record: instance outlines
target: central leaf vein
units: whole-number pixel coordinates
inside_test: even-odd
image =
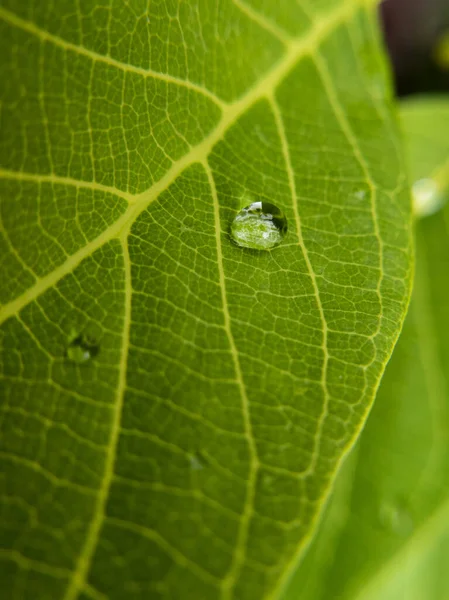
[[[220,218],[219,211],[219,202],[213,175],[209,163],[203,163],[207,175],[213,200],[215,221],[216,243],[217,258],[224,319],[224,325],[233,361],[236,380],[240,393],[242,404],[242,408],[245,436],[247,440],[249,455],[249,471],[247,479],[247,491],[244,509],[241,518],[237,541],[229,571],[223,581],[223,594],[225,598],[231,598],[233,588],[236,582],[240,569],[245,557],[249,525],[254,505],[255,491],[257,474],[259,467],[259,461],[252,428],[249,402],[241,368],[239,355],[232,332],[231,319],[229,312],[223,261]]]
[[[0,309],[0,324],[52,285],[75,268],[83,259],[91,254],[105,243],[116,237],[125,229],[129,229],[137,217],[179,176],[182,171],[195,162],[203,162],[214,146],[237,120],[243,114],[260,99],[270,94],[290,71],[301,57],[308,53],[313,55],[321,42],[342,23],[346,22],[357,9],[363,4],[364,0],[340,6],[326,18],[316,23],[307,35],[290,43],[283,59],[278,63],[261,79],[259,83],[233,104],[227,105],[221,120],[216,127],[205,139],[179,160],[177,160],[162,178],[143,193],[132,196],[132,204],[129,195],[122,192],[118,194],[127,199],[130,205],[127,210],[116,222],[88,244],[69,258],[51,273],[44,277],[20,296]],[[39,179],[46,176],[27,174],[16,174],[15,178]],[[97,184],[73,182],[77,185],[96,188]],[[57,180],[52,176],[48,176],[52,182]],[[65,180],[69,185],[72,181]],[[1,8],[0,15],[4,12]],[[7,176],[7,172],[2,173]]]

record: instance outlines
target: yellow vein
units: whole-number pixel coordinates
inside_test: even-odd
[[[247,479],[247,492],[244,509],[241,517],[235,550],[229,570],[222,584],[223,598],[232,598],[232,591],[245,558],[250,522],[254,507],[254,503],[257,473],[259,468],[259,462],[252,429],[249,400],[247,395],[242,373],[239,356],[232,331],[226,288],[221,237],[220,210],[219,201],[212,172],[208,162],[203,163],[207,174],[213,200],[215,224],[217,259],[225,328],[232,356],[236,378],[242,401],[242,408],[245,436],[247,440],[249,453],[249,471]]]
[[[93,600],[108,600],[108,597],[94,588],[93,586],[87,584],[86,583],[81,591],[87,596]]]
[[[350,501],[355,482],[355,474],[359,453],[358,448],[354,448],[349,455],[345,453],[332,476],[332,480],[317,506],[308,532],[279,577],[276,586],[273,591],[265,600],[279,600],[298,565],[301,558],[315,539],[314,534],[322,524],[324,520],[331,517],[332,529],[335,538],[344,528],[351,515]],[[340,487],[336,490],[334,484],[337,474]],[[320,551],[322,542],[321,539],[315,547]],[[329,499],[329,492],[335,490],[333,496]],[[329,527],[326,532],[332,531]],[[343,506],[343,498],[346,502]]]
[[[278,39],[282,44],[287,45],[291,40],[291,38],[286,31],[282,29],[268,19],[263,15],[254,10],[251,6],[247,5],[243,0],[233,0],[234,5],[238,7],[240,11],[248,17],[252,21],[268,32],[274,37]]]
[[[37,281],[38,282],[21,295],[14,300],[0,308],[0,324],[12,316],[16,315],[21,309],[42,294],[48,289],[56,284],[63,277],[74,270],[80,264],[82,260],[88,257],[94,252],[119,234],[129,217],[127,212],[126,212],[109,228],[91,242],[79,250],[71,256],[63,263],[51,272]]]
[[[239,117],[252,107],[259,100],[266,97],[286,76],[293,68],[301,57],[309,53],[313,54],[320,43],[339,25],[349,19],[353,12],[359,8],[367,0],[360,0],[349,7],[345,5],[340,7],[316,24],[308,34],[290,43],[283,59],[276,63],[258,83],[239,99],[227,106],[218,125],[205,139],[179,160],[175,162],[171,168],[162,179],[147,190],[135,197],[136,203],[142,203],[141,212],[155,199],[155,192],[159,192],[163,181],[165,186],[172,182],[183,169],[194,162],[203,162],[204,158],[208,156],[215,144],[223,138],[227,130],[237,121]]]
[[[381,303],[380,287],[382,279],[383,269],[382,261],[384,244],[380,232],[376,208],[377,188],[371,176],[370,171],[347,117],[342,107],[327,67],[326,63],[318,52],[314,54],[313,58],[325,90],[338,123],[348,142],[363,172],[371,191],[371,211],[375,236],[378,241],[380,254],[379,265],[381,276],[379,279],[377,289],[380,301]]]
[[[119,380],[117,388],[115,407],[112,417],[112,423],[105,463],[104,477],[98,492],[95,510],[87,533],[85,542],[78,558],[77,565],[67,589],[63,600],[75,600],[85,585],[100,533],[105,517],[107,501],[114,474],[117,447],[119,439],[124,397],[126,386],[126,379],[128,352],[130,342],[131,308],[132,285],[131,280],[131,264],[126,236],[121,235],[124,265],[124,283],[125,289],[122,350],[120,365]]]
[[[390,138],[395,149],[399,167],[401,168],[397,168],[397,181],[395,189],[390,192],[391,197],[397,194],[399,190],[407,185],[407,179],[405,171],[402,142],[397,122],[392,120],[393,115],[388,112],[386,104],[380,100],[385,97],[387,90],[383,90],[383,94],[379,95],[379,90],[368,83],[366,87],[378,115],[388,127],[388,129],[392,134]],[[377,61],[379,71],[384,74],[385,70],[384,60],[380,51],[381,41],[379,38],[379,29],[376,20],[370,17],[369,11],[367,11],[369,33],[377,51],[374,53]],[[345,27],[350,40],[360,79],[362,81],[366,74],[358,50],[360,46],[356,38],[356,27],[350,27],[346,22]],[[412,230],[413,213],[409,210],[409,230]],[[410,237],[410,247],[413,247],[411,236]],[[362,30],[361,34],[363,37],[364,33]],[[408,209],[405,205],[403,209]]]
[[[118,528],[127,530],[133,532],[154,542],[161,548],[179,565],[189,568],[199,579],[216,587],[219,581],[218,577],[209,572],[199,564],[189,558],[181,552],[171,543],[163,537],[156,531],[140,524],[113,517],[108,517],[108,523]]]
[[[27,173],[5,169],[0,167],[0,179],[5,179],[29,182],[41,184],[42,183],[47,183],[57,185],[62,185],[99,191],[121,197],[131,204],[134,200],[134,196],[126,192],[120,190],[116,188],[92,182],[78,180],[68,177],[59,176],[52,174],[45,175],[39,174]]]
[[[316,52],[313,58],[331,106],[335,115],[337,121],[349,144],[362,170],[371,191],[371,211],[375,236],[378,242],[379,250],[379,270],[380,274],[378,279],[376,291],[379,300],[380,310],[376,334],[380,331],[381,324],[383,313],[383,305],[381,291],[381,286],[383,279],[383,266],[384,244],[380,234],[376,204],[377,192],[376,187],[356,138],[338,97],[326,64],[318,52]],[[318,458],[320,445],[325,422],[328,415],[328,410],[329,398],[327,398],[320,417],[317,432],[317,446],[311,466],[313,468]]]
[[[399,142],[398,128],[396,124],[393,124],[394,134],[392,137],[392,142],[395,147],[398,163],[403,168],[398,168],[398,176],[395,191],[399,190],[401,186],[406,180],[404,162],[402,158],[402,148]],[[368,91],[376,111],[380,118],[391,127],[392,125],[391,121],[383,103],[380,102],[378,94],[373,91],[372,86],[368,86]],[[363,79],[364,73],[360,58],[357,49],[359,46],[355,37],[355,28],[350,27],[346,23],[346,29],[350,39],[360,78]],[[368,15],[368,26],[371,37],[379,47],[380,43],[378,27],[375,27],[375,20]],[[382,245],[380,245],[381,254],[380,265],[381,269],[378,284],[378,293],[381,301],[380,290],[380,286],[382,279],[383,256],[382,249]],[[409,277],[409,281],[407,301],[407,306],[410,299],[413,281],[413,277]],[[414,246],[412,236],[409,236],[409,248],[412,259],[414,254]],[[378,67],[381,72],[384,70],[384,65],[380,60],[380,53],[376,52]],[[412,231],[413,211],[409,209],[409,231]],[[375,332],[370,336],[373,340],[380,331],[381,322],[380,318]],[[377,358],[378,352],[377,346],[374,346],[374,353],[373,362]],[[406,313],[405,309],[399,327],[400,332]],[[363,393],[365,393],[367,382],[365,377],[365,387]],[[374,222],[376,227],[377,221]],[[374,210],[373,215],[376,215]],[[410,196],[409,202],[411,202]]]
[[[22,569],[44,574],[57,579],[67,579],[70,575],[69,569],[49,565],[41,561],[35,560],[23,555],[19,550],[0,549],[0,560],[8,559],[14,562]]]
[[[0,232],[2,233],[7,246],[12,255],[17,259],[21,266],[28,274],[33,280],[35,282],[38,280],[35,274],[28,266],[19,253],[16,249],[11,240],[8,231],[4,225],[3,220],[1,213],[0,214]]]
[[[89,141],[89,154],[93,176],[95,182],[97,178],[97,162],[95,159],[95,148],[93,130],[94,132],[93,124],[93,112],[92,108],[93,100],[94,78],[95,74],[95,62],[92,61],[90,67],[90,71],[88,87],[88,94],[86,116]],[[125,85],[126,77],[123,77],[123,88]],[[123,109],[123,101],[122,99],[121,112]],[[127,189],[129,190],[129,184]],[[64,92],[68,95],[66,91]]]
[[[319,15],[317,19],[317,14],[313,11],[309,4],[308,0],[301,0],[301,9],[302,11],[309,20],[312,23],[316,23],[319,19]]]
[[[260,99],[266,96],[269,91],[276,88],[279,83],[293,67],[301,56],[314,51],[320,42],[335,29],[338,25],[348,19],[352,13],[359,7],[359,3],[354,3],[349,11],[348,6],[340,7],[313,27],[311,31],[301,39],[291,43],[284,59],[275,65],[259,83],[248,91],[243,97],[227,107],[219,124],[206,138],[183,157],[174,163],[164,176],[147,190],[139,195],[132,196],[135,206],[130,206],[127,211],[117,222],[52,272],[15,300],[0,309],[0,324],[6,319],[39,295],[78,265],[82,259],[88,256],[103,244],[115,237],[125,226],[129,229],[133,222],[179,175],[186,168],[195,162],[202,162],[211,151],[213,147],[224,135],[227,130],[240,116]]]
[[[14,406],[7,405],[3,406],[0,406],[0,413],[19,415],[30,420],[36,420],[47,429],[53,428],[56,430],[61,430],[81,444],[86,445],[92,448],[96,451],[104,452],[106,450],[106,446],[81,435],[61,421],[58,421],[44,416],[37,412],[33,412],[22,409],[20,406]]]
[[[54,165],[52,155],[52,151],[51,138],[48,118],[45,101],[45,89],[44,84],[45,80],[44,75],[45,71],[44,48],[42,44],[38,48],[38,56],[39,54],[38,63],[39,67],[38,76],[38,91],[37,95],[40,112],[42,116],[41,119],[43,127],[44,154],[47,159],[50,166],[50,170],[54,170]]]
[[[33,340],[37,348],[44,356],[49,362],[51,366],[54,361],[54,357],[50,353],[45,347],[40,340],[35,334],[32,328],[27,325],[23,320],[21,316],[17,315],[16,317],[26,334]]]
[[[353,448],[355,443],[359,438],[362,431],[371,408],[371,405],[380,383],[383,373],[380,369],[373,386],[371,396],[368,400],[359,420],[350,438],[341,450],[339,457],[335,463],[333,471],[329,472],[329,479],[327,485],[323,490],[321,496],[317,500],[313,514],[307,530],[302,542],[293,554],[281,573],[276,585],[266,600],[278,600],[282,591],[285,587],[291,576],[310,545],[320,522],[323,518],[326,505],[329,500],[331,491],[333,490],[337,477],[348,454]],[[399,331],[391,348],[393,348],[399,335]],[[384,361],[384,367],[390,356],[390,355]]]
[[[7,22],[17,27],[34,35],[40,39],[51,43],[69,51],[85,56],[94,61],[100,62],[119,69],[125,72],[135,73],[144,77],[156,79],[188,89],[199,93],[208,98],[219,107],[224,108],[227,104],[207,89],[197,84],[170,75],[124,63],[111,57],[100,54],[94,51],[67,41],[38,27],[34,23],[24,20],[8,10],[0,6],[0,16]]]
[[[403,150],[401,141],[397,131],[396,123],[391,122],[392,115],[385,109],[387,105],[380,101],[387,93],[386,89],[382,89],[382,95],[379,94],[379,90],[376,83],[375,89],[371,82],[366,82],[366,73],[362,58],[358,50],[362,43],[366,43],[366,38],[373,44],[379,44],[378,39],[378,30],[376,32],[374,26],[373,19],[368,18],[368,31],[364,31],[361,25],[360,31],[346,22],[345,29],[351,44],[354,59],[360,81],[364,81],[367,92],[377,113],[384,123],[388,124],[388,128],[392,133],[390,138],[395,149],[398,162],[403,168]],[[383,60],[381,60],[381,53],[379,51],[372,53],[377,63],[378,72],[383,73],[385,69]],[[397,170],[397,181],[396,189],[399,189],[401,180],[404,176],[404,168]],[[376,26],[376,30],[378,29],[377,23]],[[356,37],[360,34],[359,38]]]
[[[59,477],[36,461],[28,458],[24,456],[12,454],[8,452],[0,450],[0,458],[5,461],[9,461],[21,467],[25,466],[30,470],[40,475],[56,487],[64,487],[70,489],[87,496],[95,496],[95,489],[87,486],[70,481],[70,480]]]
[[[286,134],[282,117],[278,104],[274,96],[270,95],[269,99],[276,123],[281,143],[290,188],[292,195],[292,202],[295,219],[297,238],[304,257],[307,268],[312,284],[322,325],[322,337],[323,363],[321,377],[321,384],[324,394],[323,413],[326,413],[328,402],[330,395],[327,386],[327,380],[329,356],[328,349],[328,327],[321,299],[316,276],[304,241],[298,207],[298,202],[294,170],[292,164]],[[317,449],[315,448],[310,465],[303,475],[304,476],[312,472],[315,467],[317,455]],[[317,430],[316,444],[319,445],[320,427],[320,421]]]

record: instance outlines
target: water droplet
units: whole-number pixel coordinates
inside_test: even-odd
[[[414,525],[412,517],[405,503],[400,501],[396,502],[387,501],[381,504],[379,515],[379,519],[382,526],[398,536],[405,537],[413,531]]]
[[[233,240],[238,246],[248,248],[259,250],[269,250],[280,244],[287,232],[287,221],[285,216],[279,208],[272,204],[267,202],[257,201],[242,209],[236,216],[231,227],[231,236]]]
[[[88,361],[99,353],[99,345],[94,339],[83,333],[74,338],[69,345],[66,352],[67,358],[72,362],[80,364]]]
[[[430,178],[425,178],[417,181],[412,185],[413,205],[415,214],[420,217],[426,216],[436,212],[443,206],[443,200],[442,196],[439,192],[438,186],[435,180]]]
[[[207,459],[202,452],[196,452],[194,453],[189,455],[188,459],[189,461],[190,468],[195,471],[203,470],[208,463]]]

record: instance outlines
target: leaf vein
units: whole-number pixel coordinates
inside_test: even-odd
[[[268,32],[286,46],[291,40],[291,38],[286,31],[280,28],[258,12],[253,8],[244,2],[244,0],[232,0],[235,6],[252,21]]]
[[[170,75],[124,63],[116,59],[98,53],[85,47],[74,44],[63,39],[40,28],[34,24],[23,19],[3,7],[0,7],[0,17],[10,24],[34,35],[43,41],[51,43],[66,50],[85,56],[95,62],[101,62],[117,68],[126,73],[135,73],[147,78],[157,79],[172,84],[192,90],[205,96],[222,109],[227,104],[216,95],[200,85]]]
[[[208,179],[213,200],[215,221],[216,241],[216,249],[225,329],[233,361],[236,379],[240,392],[242,403],[242,411],[246,438],[248,443],[249,459],[249,471],[247,479],[247,493],[240,523],[237,542],[229,571],[222,581],[223,598],[232,598],[232,592],[245,557],[249,525],[254,504],[256,479],[259,466],[259,461],[253,434],[252,427],[249,401],[242,373],[239,354],[237,349],[232,331],[230,314],[229,312],[222,249],[219,201],[211,167],[205,161],[204,166]]]
[[[62,265],[40,280],[31,288],[16,299],[0,309],[0,324],[68,273],[86,257],[119,234],[124,227],[129,227],[134,221],[176,178],[184,169],[195,162],[202,162],[209,153],[217,141],[221,139],[229,127],[247,110],[262,97],[266,97],[268,90],[275,88],[282,79],[304,54],[313,52],[321,41],[363,4],[367,0],[359,0],[353,4],[340,6],[327,17],[315,25],[306,35],[291,43],[283,60],[276,64],[256,86],[248,91],[243,97],[227,107],[219,124],[204,140],[183,157],[174,163],[163,177],[144,192],[133,197],[135,206],[130,206],[127,211],[108,229],[83,248],[69,258]],[[0,8],[0,17],[4,13],[4,9]],[[129,202],[129,195],[125,197]]]
[[[274,96],[270,96],[269,101],[276,123],[281,143],[292,199],[293,210],[295,218],[296,232],[298,243],[302,251],[312,285],[322,326],[322,340],[323,360],[321,374],[321,384],[324,394],[324,400],[322,413],[322,417],[327,414],[327,407],[330,395],[327,385],[327,377],[329,357],[328,346],[328,326],[320,294],[317,278],[311,262],[308,251],[303,238],[301,222],[299,214],[294,170],[292,164],[282,116],[278,103]],[[319,440],[321,434],[320,419],[318,423],[317,432],[315,439],[314,449],[309,468],[304,472],[304,476],[314,471],[318,454]]]
[[[64,595],[64,600],[75,600],[87,582],[90,567],[98,542],[99,537],[106,515],[106,509],[110,488],[113,480],[117,448],[120,434],[120,430],[126,384],[126,374],[130,337],[132,287],[131,282],[131,265],[128,246],[126,237],[122,235],[121,240],[124,265],[124,283],[125,289],[122,350],[118,385],[114,410],[112,417],[112,426],[106,455],[104,476],[97,494],[96,504],[91,522],[88,529],[84,545],[80,552],[75,570]]]
[[[103,185],[95,182],[91,182],[74,179],[70,177],[59,176],[54,174],[41,174],[27,173],[19,171],[14,171],[6,169],[0,167],[0,179],[7,179],[19,181],[23,181],[41,184],[42,183],[48,183],[56,185],[62,185],[99,191],[121,197],[129,203],[133,203],[135,199],[133,195],[113,187]]]

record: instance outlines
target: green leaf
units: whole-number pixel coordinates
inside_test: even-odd
[[[2,139],[0,148],[1,248],[1,473],[1,586],[11,600],[111,598],[260,599],[273,596],[309,539],[339,462],[360,431],[406,312],[410,283],[411,246],[409,194],[373,8],[365,1],[282,2],[113,2],[108,4],[3,0],[0,10],[0,58]],[[243,249],[230,242],[229,228],[237,212],[256,198],[273,203],[287,215],[289,230],[280,247],[268,252]]]
[[[444,600],[449,597],[449,587],[446,567],[449,548],[449,349],[447,333],[449,326],[449,206],[417,222],[417,237],[415,285],[410,309],[400,338],[382,381],[373,410],[355,451],[337,479],[337,484],[319,532],[305,560],[293,577],[285,594],[285,600],[322,600],[335,597],[344,600],[396,600],[401,597],[410,600]],[[405,102],[401,110],[412,179],[437,178],[441,198],[448,197],[449,185],[449,98],[423,99]],[[320,550],[326,545],[326,554]]]

